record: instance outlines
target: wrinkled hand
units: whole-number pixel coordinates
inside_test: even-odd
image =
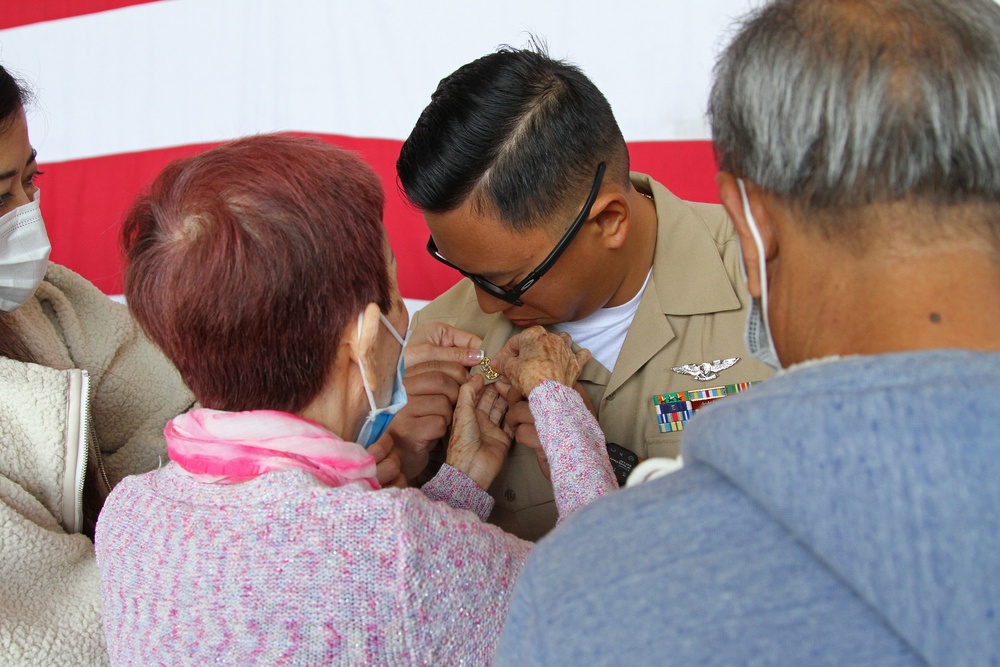
[[[506,424],[514,433],[515,441],[530,448],[535,452],[541,471],[546,478],[551,479],[551,470],[537,432],[527,397],[534,388],[543,381],[549,380],[573,387],[580,393],[592,413],[593,409],[585,392],[576,382],[582,369],[591,358],[590,351],[584,350],[573,354],[571,347],[571,338],[566,333],[552,334],[537,326],[530,328],[511,338],[491,363],[504,376],[497,387],[510,406],[506,418]]]
[[[467,367],[477,365],[482,358],[482,340],[477,336],[440,322],[424,322],[414,330],[405,351],[404,366],[404,383],[408,397],[407,405],[394,417],[387,430],[393,441],[403,475],[412,481],[426,467],[430,451],[446,434],[451,423],[460,387],[470,376]]]
[[[460,390],[455,410],[451,436],[448,446],[446,463],[463,472],[481,488],[487,490],[503,466],[512,441],[512,432],[507,428],[501,426],[507,409],[507,403],[492,384],[487,387],[481,375],[474,375]]]
[[[529,396],[532,390],[544,381],[554,381],[572,387],[576,383],[582,368],[592,357],[587,349],[573,354],[571,347],[572,341],[568,334],[563,333],[557,334],[549,333],[539,326],[533,326],[510,338],[490,364],[523,396]]]
[[[392,438],[384,433],[381,438],[371,445],[366,451],[376,459],[376,477],[383,488],[394,486],[402,488],[407,486],[406,478],[400,472],[400,460],[395,450]]]

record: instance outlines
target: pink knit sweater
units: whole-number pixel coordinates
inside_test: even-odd
[[[513,583],[532,545],[483,522],[468,508],[488,517],[493,501],[465,475],[447,466],[422,489],[372,490],[360,482],[331,488],[301,470],[272,472],[238,484],[217,485],[198,482],[172,462],[158,471],[123,480],[109,497],[97,528],[96,553],[101,572],[104,626],[112,664],[353,665],[488,665],[499,636]],[[529,404],[551,467],[560,518],[616,487],[599,428],[574,390],[547,382],[531,393]]]

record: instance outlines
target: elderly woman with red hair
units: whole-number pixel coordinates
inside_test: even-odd
[[[506,405],[496,388],[475,374],[460,390],[445,466],[423,489],[379,488],[375,458],[362,446],[374,442],[404,400],[402,357],[408,318],[396,287],[394,265],[381,220],[383,197],[377,178],[358,157],[314,140],[262,135],[240,140],[169,166],[125,219],[126,296],[137,321],[174,363],[203,407],[178,416],[164,431],[172,461],[154,472],[124,480],[109,497],[96,531],[106,633],[112,664],[279,664],[488,664],[508,605],[510,588],[532,545],[483,522],[493,507],[486,489],[498,473],[512,438],[501,426]],[[562,516],[616,486],[598,425],[572,387],[587,353],[574,354],[564,339],[535,327],[512,340],[495,365],[529,401],[552,469],[557,501]]]

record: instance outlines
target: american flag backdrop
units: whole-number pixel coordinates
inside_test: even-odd
[[[459,274],[433,261],[423,250],[428,235],[419,213],[409,208],[398,191],[394,167],[399,148],[440,79],[461,65],[506,44],[525,46],[533,36],[547,44],[550,54],[579,64],[609,99],[631,149],[633,168],[653,175],[682,198],[717,202],[714,163],[704,114],[712,65],[733,24],[751,5],[753,0],[621,0],[511,0],[483,3],[460,0],[151,0],[46,0],[42,2],[4,0],[0,20],[0,62],[33,89],[35,97],[28,111],[30,133],[41,167],[42,208],[53,246],[52,259],[79,272],[110,294],[120,293],[122,272],[118,240],[121,217],[135,195],[171,160],[246,134],[280,131],[314,135],[359,152],[380,175],[387,193],[385,220],[398,263],[401,292],[410,299],[432,299],[457,281]]]

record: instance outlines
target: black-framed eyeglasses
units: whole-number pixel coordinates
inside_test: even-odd
[[[547,272],[549,271],[570,244],[589,216],[592,207],[598,195],[606,167],[602,161],[598,166],[591,190],[580,213],[547,257],[521,281],[509,288],[498,286],[480,275],[467,272],[450,262],[440,254],[432,235],[428,240],[426,248],[429,254],[438,261],[458,271],[491,296],[516,306],[524,305],[520,297]]]

